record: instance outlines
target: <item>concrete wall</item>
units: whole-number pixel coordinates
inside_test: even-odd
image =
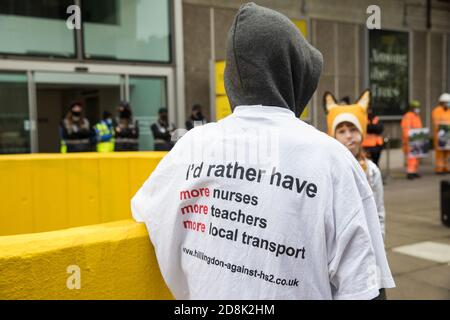
[[[172,295],[166,286],[160,273],[156,258],[146,230],[145,225],[129,220],[116,222],[104,224],[43,233],[0,237],[0,299],[56,299],[60,300],[73,299],[172,299]],[[69,266],[76,266],[79,270],[71,269],[67,270]],[[80,287],[76,289],[78,282]]]
[[[322,75],[316,93],[313,98],[313,122],[321,131],[326,131],[326,116],[322,106],[323,95],[326,91],[330,91],[338,98],[345,96],[349,96],[351,100],[355,102],[365,88],[363,83],[362,70],[364,66],[361,62],[360,57],[364,55],[362,39],[363,30],[360,25],[352,23],[341,23],[325,20],[312,20],[311,25],[311,31],[312,35],[310,41],[323,53],[324,59],[324,65]]]
[[[323,131],[326,125],[322,105],[322,96],[324,91],[332,91],[338,96],[350,95],[351,99],[356,99],[365,87],[365,64],[366,10],[368,6],[373,4],[381,6],[382,29],[404,30],[411,32],[412,47],[410,85],[412,98],[418,99],[424,106],[422,115],[424,123],[428,122],[429,116],[438,96],[448,85],[445,62],[449,50],[443,50],[446,44],[444,34],[450,34],[450,5],[433,1],[432,6],[432,29],[427,32],[425,2],[418,0],[344,0],[337,1],[325,0],[285,1],[261,0],[255,2],[282,12],[292,19],[307,17],[310,22],[310,42],[321,50],[325,59],[324,69],[317,92],[312,100],[312,123]],[[190,112],[191,105],[195,102],[201,102],[208,110],[213,101],[210,100],[209,65],[211,59],[219,60],[225,58],[226,36],[235,14],[240,5],[247,1],[235,0],[224,1],[212,0],[183,0],[184,22],[185,75],[186,81],[186,112]],[[400,138],[399,120],[385,122],[385,134],[395,139]],[[211,24],[214,32],[213,44],[211,38]],[[211,9],[213,13],[213,23],[210,22]]]
[[[1,180],[8,183],[0,183],[0,192],[2,200],[0,204],[0,236],[36,232],[41,232],[127,219],[131,217],[130,206],[130,200],[157,165],[166,152],[107,153],[106,154],[92,153],[55,155],[45,154],[0,156],[0,164]]]

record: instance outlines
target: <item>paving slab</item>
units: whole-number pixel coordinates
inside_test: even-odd
[[[388,299],[450,299],[450,266],[448,261],[450,252],[450,229],[442,224],[440,218],[440,180],[450,180],[450,176],[438,176],[434,174],[432,166],[428,164],[421,167],[422,178],[410,181],[406,179],[402,168],[398,168],[391,171],[391,176],[386,179],[385,190],[386,226],[385,246],[390,267],[393,274],[397,287],[387,290]]]

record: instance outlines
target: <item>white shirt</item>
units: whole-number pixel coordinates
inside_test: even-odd
[[[385,214],[384,197],[384,191],[382,177],[381,173],[379,169],[374,162],[373,163],[370,159],[366,159],[367,168],[366,171],[366,175],[370,186],[373,192],[376,205],[382,234],[384,239],[385,235],[385,218],[386,212]]]
[[[132,200],[132,212],[136,221],[145,222],[165,281],[176,299],[370,299],[377,296],[380,288],[395,287],[386,258],[375,202],[363,170],[348,150],[334,139],[296,118],[293,112],[283,108],[260,106],[238,106],[234,113],[221,121],[194,128],[181,138],[169,154],[163,158],[157,167]]]

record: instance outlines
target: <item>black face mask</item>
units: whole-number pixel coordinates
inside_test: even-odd
[[[203,118],[202,112],[200,111],[196,112],[195,112],[192,117],[194,118],[192,119],[198,120],[202,120]]]
[[[71,111],[72,115],[72,116],[76,117],[80,117],[81,116],[81,112],[77,111],[79,112],[73,111]]]
[[[126,110],[122,110],[119,115],[119,117],[123,119],[127,119],[131,118],[131,112],[129,110],[125,109]]]

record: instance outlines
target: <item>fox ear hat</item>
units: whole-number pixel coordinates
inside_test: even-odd
[[[370,104],[371,96],[370,90],[365,90],[355,104],[349,105],[340,105],[335,98],[329,91],[324,94],[324,106],[327,117],[328,134],[334,137],[336,128],[340,123],[349,122],[355,125],[361,133],[364,139],[366,134],[367,126],[367,110]]]

